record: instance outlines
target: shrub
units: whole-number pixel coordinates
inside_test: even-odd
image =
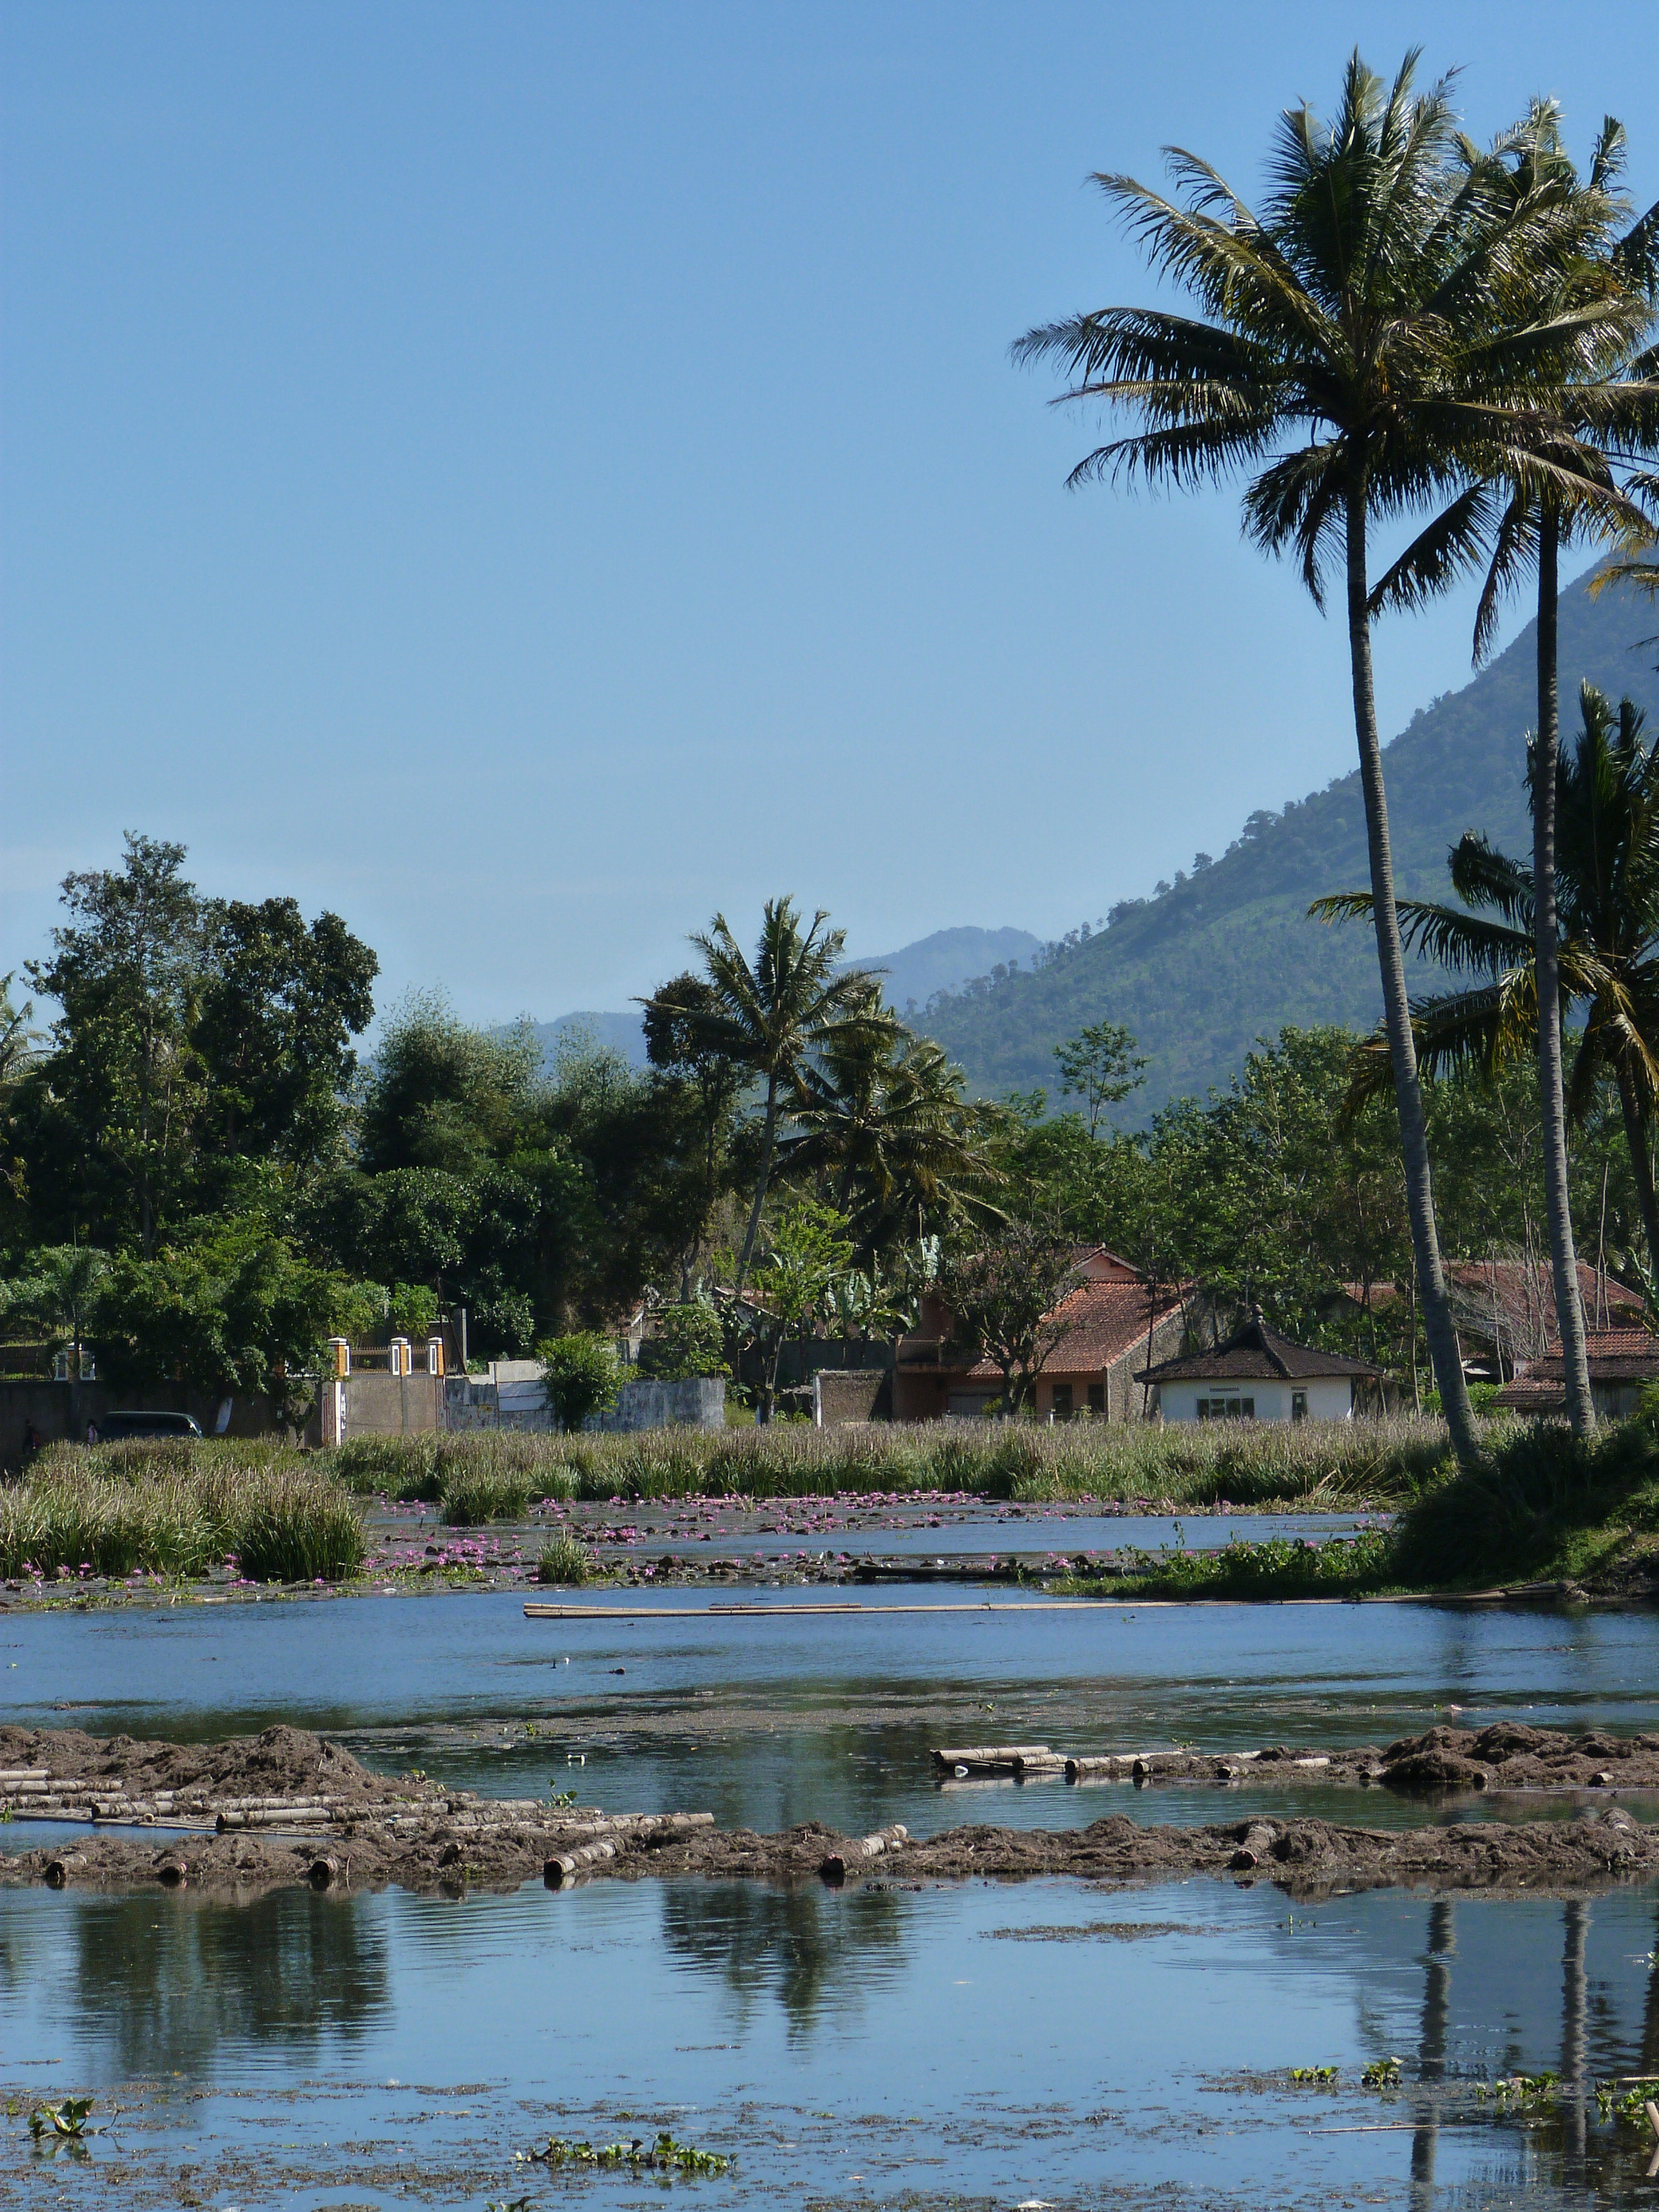
[[[599,1578],[601,1571],[595,1553],[574,1536],[562,1532],[551,1536],[544,1545],[538,1561],[538,1579],[543,1584],[580,1586]]]
[[[729,1371],[723,1357],[723,1328],[720,1317],[709,1298],[702,1297],[664,1305],[656,1315],[654,1336],[641,1342],[640,1364],[642,1373],[663,1381],[726,1376]]]
[[[580,1431],[589,1417],[610,1410],[616,1403],[622,1379],[612,1346],[609,1339],[589,1331],[542,1340],[536,1347],[536,1358],[543,1364],[547,1399],[566,1431]]]

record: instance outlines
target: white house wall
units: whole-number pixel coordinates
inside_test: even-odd
[[[1291,1391],[1306,1391],[1308,1419],[1346,1422],[1352,1418],[1352,1384],[1350,1377],[1316,1378],[1295,1383],[1265,1381],[1239,1382],[1185,1381],[1159,1386],[1159,1400],[1164,1419],[1169,1422],[1197,1420],[1197,1400],[1233,1395],[1253,1398],[1256,1421],[1288,1424],[1291,1419]]]

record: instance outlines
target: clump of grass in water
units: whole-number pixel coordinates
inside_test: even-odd
[[[441,1516],[447,1524],[459,1527],[478,1526],[493,1521],[522,1519],[540,1488],[534,1468],[533,1455],[521,1448],[531,1440],[509,1432],[444,1439],[436,1449],[435,1467]]]
[[[435,1431],[409,1435],[352,1437],[323,1455],[345,1487],[356,1495],[384,1495],[409,1502],[435,1502],[441,1495],[441,1483],[438,1468],[439,1436]]]
[[[538,1565],[538,1580],[544,1584],[580,1586],[602,1577],[602,1570],[594,1551],[574,1536],[563,1532],[551,1536],[544,1546]]]
[[[1279,1537],[1255,1541],[1236,1540],[1210,1550],[1128,1551],[1122,1554],[1120,1573],[1073,1577],[1048,1583],[1051,1589],[1104,1594],[1115,1599],[1155,1595],[1173,1598],[1257,1598],[1316,1595],[1334,1596],[1365,1592],[1386,1586],[1395,1574],[1393,1542],[1382,1529],[1363,1529],[1352,1538],[1333,1538],[1317,1542]]]
[[[352,1502],[335,1481],[294,1455],[243,1462],[225,1452],[205,1454],[181,1471],[166,1465],[148,1481],[103,1471],[92,1453],[56,1455],[36,1464],[24,1479],[0,1487],[0,1573],[13,1578],[29,1571],[55,1578],[62,1570],[118,1578],[137,1571],[179,1577],[200,1577],[234,1554],[246,1578],[286,1582],[343,1579],[360,1571],[366,1549],[362,1524]]]

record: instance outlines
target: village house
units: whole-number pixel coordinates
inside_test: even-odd
[[[1588,1329],[1586,1343],[1592,1399],[1598,1417],[1618,1419],[1634,1413],[1643,1389],[1659,1381],[1659,1338],[1644,1328]],[[1497,1409],[1536,1414],[1565,1413],[1565,1399],[1563,1361],[1559,1345],[1533,1361],[1527,1362],[1492,1401]]]
[[[1552,1270],[1546,1261],[1492,1258],[1483,1261],[1451,1261],[1444,1264],[1444,1277],[1466,1376],[1471,1382],[1508,1382],[1526,1364],[1546,1355],[1559,1340]],[[1613,1330],[1640,1326],[1645,1309],[1643,1297],[1595,1267],[1581,1261],[1577,1270],[1585,1322],[1590,1329]],[[1405,1294],[1395,1285],[1350,1283],[1340,1286],[1343,1309],[1382,1314]]]
[[[1133,1374],[1137,1364],[1178,1349],[1183,1336],[1183,1311],[1179,1287],[1152,1284],[1145,1274],[1102,1247],[1080,1249],[1075,1260],[1082,1281],[1054,1310],[1069,1325],[1036,1380],[1036,1412],[1040,1419],[1086,1417],[1118,1422],[1143,1419],[1147,1395]],[[1003,1389],[1001,1370],[988,1359],[969,1363],[951,1355],[952,1317],[937,1292],[922,1298],[917,1328],[898,1344],[893,1378],[892,1418],[899,1422],[987,1415]]]
[[[1297,1345],[1266,1325],[1258,1308],[1241,1328],[1217,1346],[1146,1367],[1135,1379],[1156,1391],[1156,1409],[1165,1421],[1237,1419],[1284,1423],[1318,1420],[1350,1420],[1354,1413],[1357,1386],[1379,1382],[1382,1370],[1365,1361]]]

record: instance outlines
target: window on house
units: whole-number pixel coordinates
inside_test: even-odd
[[[1089,1409],[1091,1415],[1104,1419],[1107,1410],[1105,1385],[1103,1383],[1092,1383],[1088,1386]]]
[[[1073,1386],[1069,1383],[1055,1382],[1052,1387],[1052,1413],[1056,1420],[1068,1420],[1073,1417]]]
[[[1294,1423],[1306,1420],[1308,1412],[1307,1391],[1304,1390],[1294,1390],[1291,1395],[1291,1419]]]
[[[1255,1419],[1255,1413],[1254,1397],[1228,1395],[1198,1398],[1196,1404],[1197,1419]]]

